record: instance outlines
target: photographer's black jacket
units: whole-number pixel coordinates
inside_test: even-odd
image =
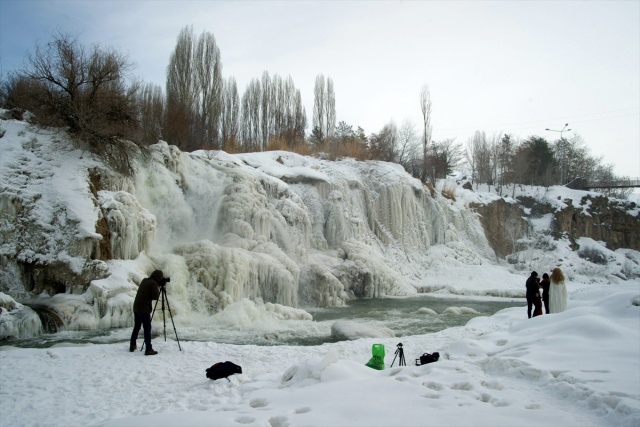
[[[144,313],[151,314],[152,310],[152,300],[158,300],[160,293],[159,285],[165,283],[165,282],[161,272],[158,278],[155,270],[151,277],[143,279],[138,289],[134,302],[133,309],[134,313]]]

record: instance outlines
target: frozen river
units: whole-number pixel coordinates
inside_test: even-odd
[[[360,323],[372,328],[387,328],[392,330],[398,338],[405,336],[426,334],[457,326],[463,326],[472,318],[478,316],[489,316],[507,307],[523,306],[523,317],[526,313],[524,300],[486,297],[471,298],[467,297],[444,297],[429,295],[422,295],[410,298],[361,299],[349,301],[347,307],[325,308],[302,308],[313,316],[313,320],[283,320],[263,319],[254,313],[242,312],[221,319],[215,316],[204,316],[197,318],[185,319],[177,317],[172,320],[167,310],[164,324],[159,308],[155,313],[153,330],[154,340],[175,340],[177,336],[180,341],[209,341],[245,345],[315,345],[337,341],[331,335],[331,327],[337,320],[347,320]],[[132,328],[120,328],[107,330],[77,331],[66,331],[25,339],[11,339],[0,342],[0,346],[35,347],[48,347],[58,345],[74,345],[128,342]],[[142,330],[138,341],[141,346]]]

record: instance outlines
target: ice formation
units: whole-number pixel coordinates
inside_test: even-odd
[[[396,164],[350,160],[327,161],[286,152],[271,152],[230,155],[223,152],[182,152],[162,141],[150,148],[150,156],[140,157],[134,178],[121,178],[92,157],[71,150],[61,134],[34,136],[23,122],[7,121],[7,133],[2,139],[2,190],[0,194],[1,290],[23,300],[40,294],[39,302],[56,311],[67,329],[118,328],[132,324],[131,306],[138,282],[156,268],[173,278],[168,289],[177,318],[197,314],[212,315],[244,299],[262,303],[261,311],[269,307],[342,306],[350,298],[414,295],[428,265],[425,256],[436,245],[461,262],[479,264],[493,255],[473,211],[458,208],[437,193],[434,197],[430,191]]]
[[[341,320],[334,323],[331,327],[331,336],[339,340],[355,340],[361,338],[374,338],[395,337],[395,333],[389,328],[365,324],[347,320]]]

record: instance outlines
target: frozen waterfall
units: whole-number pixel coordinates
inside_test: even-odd
[[[37,145],[20,143],[25,128],[15,122],[2,141],[15,140],[5,151],[25,160],[3,167],[9,178],[0,199],[2,250],[2,291],[19,298],[41,294],[41,302],[57,312],[68,329],[124,327],[132,324],[131,307],[138,283],[156,267],[172,278],[168,291],[178,317],[214,314],[243,299],[259,302],[261,307],[340,306],[350,299],[413,295],[429,265],[428,253],[435,244],[443,247],[461,262],[480,263],[493,255],[476,217],[469,209],[458,209],[447,199],[431,192],[398,165],[382,162],[362,162],[350,159],[328,161],[281,151],[230,155],[223,152],[184,153],[162,141],[151,147],[149,157],[140,157],[133,179],[122,179],[95,159],[38,149]],[[37,163],[46,176],[18,181],[14,178]],[[40,144],[65,145],[55,137],[39,136]],[[21,244],[19,219],[33,238]],[[53,190],[62,181],[73,183],[72,191]]]

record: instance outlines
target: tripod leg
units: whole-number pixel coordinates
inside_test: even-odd
[[[161,290],[162,298],[162,304],[163,324],[163,329],[164,339],[166,343],[166,326],[165,307],[165,299],[166,291],[165,287],[162,287],[162,292]]]
[[[393,367],[394,361],[395,363],[396,358],[398,355],[398,351],[396,350],[394,358],[390,366],[391,367]]]
[[[167,306],[171,320],[176,338],[179,348],[180,352],[181,350],[181,348],[175,325],[170,307],[168,297],[166,301],[167,302]],[[166,339],[166,333],[165,335],[165,341]]]

